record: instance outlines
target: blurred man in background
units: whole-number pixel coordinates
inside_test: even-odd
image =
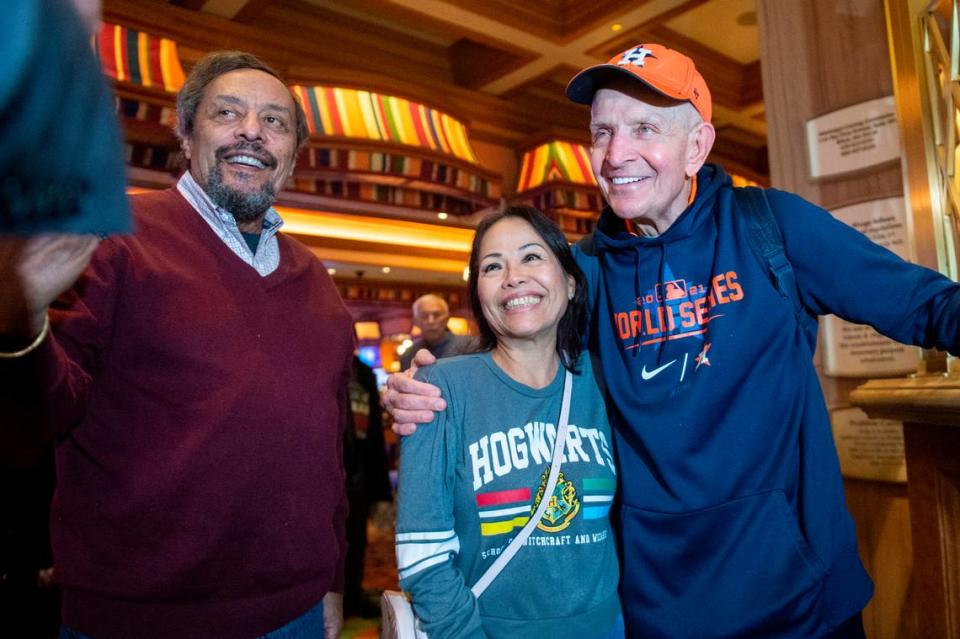
[[[450,316],[448,303],[441,297],[434,294],[426,294],[414,301],[412,308],[412,322],[421,332],[420,337],[400,356],[401,370],[406,370],[418,350],[425,348],[437,359],[467,353],[473,351],[473,340],[468,336],[456,335],[449,330],[447,326]]]

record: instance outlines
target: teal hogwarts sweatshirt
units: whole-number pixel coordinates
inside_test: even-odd
[[[449,407],[401,442],[397,551],[401,586],[412,595],[414,609],[431,639],[470,637],[537,637],[588,639],[606,634],[620,613],[617,596],[618,566],[614,540],[608,518],[617,482],[607,416],[586,355],[581,358],[574,380],[568,435],[557,488],[548,499],[555,500],[524,545],[477,602],[469,589],[517,534],[537,507],[549,469],[565,374],[562,366],[550,386],[536,390],[512,380],[495,363],[488,352],[446,359],[418,372],[418,377],[440,387]]]

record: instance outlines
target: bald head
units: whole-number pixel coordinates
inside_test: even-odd
[[[422,338],[431,346],[440,343],[446,334],[449,317],[449,308],[446,302],[442,297],[432,294],[427,294],[417,299],[413,304],[412,310],[413,318],[413,324],[420,329]]]

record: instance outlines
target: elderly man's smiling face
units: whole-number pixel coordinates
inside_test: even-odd
[[[598,90],[594,96],[591,111],[591,166],[602,193],[617,216],[654,228],[658,234],[664,232],[686,208],[690,189],[688,178],[693,177],[705,162],[714,138],[713,126],[703,122],[694,108],[688,103],[671,100],[644,87],[638,82],[627,80],[612,83]]]
[[[190,164],[191,174],[217,204],[231,212],[240,224],[254,220],[268,209],[292,171],[297,147],[295,105],[289,90],[280,80],[260,70],[240,69],[223,74],[212,81],[206,88],[197,110],[193,132],[183,143],[183,150]]]

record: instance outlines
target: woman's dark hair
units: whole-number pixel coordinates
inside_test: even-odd
[[[497,338],[483,314],[478,292],[479,268],[481,244],[487,232],[497,223],[504,219],[515,218],[527,222],[542,239],[547,247],[557,259],[563,271],[574,279],[575,293],[558,325],[556,348],[562,365],[572,372],[577,372],[575,365],[582,350],[582,337],[586,327],[587,296],[585,276],[575,261],[569,245],[563,233],[553,221],[534,207],[523,205],[513,205],[488,215],[479,223],[473,240],[469,264],[468,286],[471,302],[471,309],[479,329],[479,346],[482,351],[492,349],[496,344]]]

